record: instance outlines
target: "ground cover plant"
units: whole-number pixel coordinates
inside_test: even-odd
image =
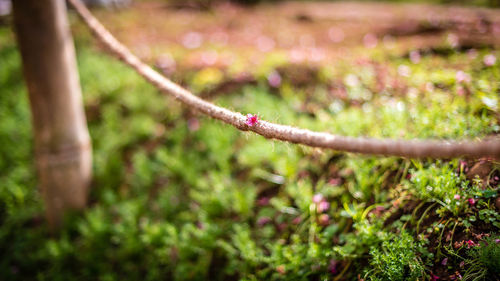
[[[29,107],[13,33],[9,25],[0,26],[0,276],[5,280],[429,280],[498,280],[500,255],[499,166],[495,159],[419,160],[355,155],[271,141],[250,133],[244,133],[191,111],[165,96],[95,45],[87,31],[72,17],[81,83],[94,153],[94,177],[88,210],[68,216],[60,235],[51,235],[45,222],[34,169]],[[303,39],[309,59],[297,61],[296,52],[262,39],[258,64],[249,59],[256,51],[248,46],[236,46],[241,53],[228,65],[220,65],[206,57],[209,51],[235,56],[235,47],[213,43],[186,51],[182,47],[198,45],[196,32],[179,37],[181,45],[164,45],[159,39],[146,47],[130,33],[122,38],[153,64],[179,82],[213,102],[246,114],[257,114],[260,119],[349,136],[456,139],[494,137],[499,131],[500,56],[494,36],[477,37],[479,23],[459,34],[445,22],[437,34],[429,34],[416,27],[414,35],[402,35],[385,25],[367,37],[364,23],[359,39],[346,37],[349,52],[341,54],[326,48],[323,58],[315,63],[312,41],[319,47],[329,45],[315,37]],[[146,15],[152,18],[161,16],[144,13],[158,2],[146,2],[133,9],[118,12],[96,11],[112,29],[130,31]],[[310,30],[322,30],[338,39],[327,24],[308,14],[291,19],[298,26],[311,24]],[[490,36],[495,30],[494,21],[488,28]],[[196,12],[179,11],[189,18]],[[233,5],[222,9],[241,9]],[[120,21],[121,15],[130,21]],[[338,23],[347,29],[348,23]]]

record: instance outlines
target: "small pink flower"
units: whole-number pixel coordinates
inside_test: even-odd
[[[326,211],[330,208],[330,203],[329,203],[325,201],[321,201],[318,205],[317,210],[318,213],[322,213]]]
[[[277,227],[279,231],[284,231],[288,226],[288,224],[284,223],[278,224],[278,227]]]
[[[330,260],[329,264],[328,269],[331,274],[336,274],[338,272],[337,268],[338,262],[336,260],[332,259],[333,260]]]
[[[448,259],[449,258],[444,258],[441,263],[443,266],[447,265]]]
[[[465,266],[465,261],[461,261],[459,265],[461,269],[462,268]]]
[[[363,43],[366,48],[372,48],[376,47],[378,43],[378,39],[377,39],[376,35],[375,35],[371,33],[367,33],[363,38]]]
[[[461,280],[462,278],[462,277],[459,271],[456,271],[455,274],[449,276],[450,280],[458,280],[456,279]]]
[[[341,178],[331,178],[328,182],[328,184],[335,186],[340,185],[341,181]]]
[[[182,39],[182,43],[184,46],[185,47],[189,49],[195,49],[201,46],[203,42],[203,38],[201,34],[197,32],[188,32]]]
[[[435,281],[440,279],[438,276],[431,273],[431,281]]]
[[[196,118],[190,118],[189,120],[188,118],[187,125],[189,130],[195,132],[193,131],[197,131],[200,127],[200,123],[198,119]]]
[[[471,240],[468,240],[464,242],[467,244],[467,248],[473,247],[478,245],[473,241]]]
[[[468,166],[467,162],[462,160],[460,160],[459,163],[459,170],[460,168],[459,173],[460,171],[466,173],[467,173],[469,169]]]
[[[469,83],[471,80],[471,76],[463,71],[457,71],[456,75],[456,79],[457,83]]]
[[[324,226],[328,225],[330,220],[330,217],[326,214],[321,214],[319,217],[319,223]]]
[[[302,220],[302,218],[301,217],[297,217],[293,219],[292,222],[294,224],[299,224]]]
[[[451,44],[451,47],[456,48],[459,44],[460,43],[459,38],[456,34],[449,34],[447,38],[447,41],[450,46]]]
[[[470,60],[471,59],[475,59],[478,55],[478,53],[476,49],[469,49],[467,52],[467,54]]]
[[[418,50],[414,50],[410,52],[409,57],[411,62],[415,64],[418,64],[419,63],[421,59],[421,55],[419,51]]]
[[[493,66],[496,62],[496,57],[494,55],[490,54],[488,55],[486,55],[483,59],[483,63],[487,66]]]
[[[410,67],[409,67],[406,65],[400,65],[399,67],[398,65],[397,71],[399,75],[405,77],[409,77],[411,75],[411,71]]]
[[[253,126],[257,124],[258,122],[258,117],[257,115],[247,114],[247,118],[245,123],[249,126]]]
[[[376,206],[373,212],[376,216],[380,216],[381,215],[384,210],[385,212],[385,207],[381,206],[377,206],[377,208]]]
[[[260,206],[264,206],[269,204],[270,198],[268,197],[263,197],[257,200],[257,205]]]
[[[475,205],[476,201],[474,200],[476,199],[470,198],[469,197],[468,202],[471,206]]]
[[[460,200],[460,198],[461,198],[459,194],[455,194],[454,197],[455,200]]]
[[[314,203],[319,204],[322,200],[323,202],[324,198],[322,194],[316,194],[312,197],[314,198],[312,199]]]
[[[495,239],[495,243],[497,244],[500,243],[500,239]]]
[[[257,224],[258,226],[262,226],[267,224],[271,222],[271,218],[267,217],[262,217],[258,219]]]
[[[282,81],[281,75],[276,71],[274,71],[270,73],[267,78],[268,82],[271,87],[277,88],[281,85]]]

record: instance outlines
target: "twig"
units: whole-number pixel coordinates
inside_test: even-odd
[[[324,132],[317,132],[269,122],[261,120],[253,126],[246,125],[246,116],[241,114],[213,104],[198,97],[160,74],[131,53],[131,51],[118,41],[90,12],[80,0],[68,0],[82,19],[97,38],[117,57],[156,87],[163,92],[172,96],[190,108],[231,125],[242,131],[251,131],[270,139],[275,139],[308,146],[356,153],[382,155],[389,155],[413,158],[449,158],[460,157],[479,158],[483,157],[500,158],[500,140],[469,141],[458,142],[454,141],[422,140],[404,140],[357,138],[334,135]]]

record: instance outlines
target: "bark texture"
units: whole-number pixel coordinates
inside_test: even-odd
[[[73,42],[69,28],[66,10],[65,0],[13,0],[14,21],[17,38],[22,57],[24,76],[28,87],[35,141],[36,164],[40,187],[45,203],[47,219],[51,227],[55,229],[59,226],[66,210],[71,209],[80,209],[85,206],[91,175],[91,146],[83,108]]]

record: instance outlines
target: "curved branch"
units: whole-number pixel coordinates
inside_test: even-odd
[[[500,140],[468,141],[461,142],[430,140],[404,140],[357,138],[333,135],[325,132],[317,132],[273,123],[265,121],[260,121],[254,126],[245,125],[246,117],[241,114],[213,104],[196,96],[157,72],[134,55],[109,32],[90,12],[80,0],[68,0],[95,36],[118,58],[131,67],[144,78],[163,92],[172,96],[189,107],[233,126],[242,131],[252,131],[267,138],[280,140],[314,147],[325,148],[342,151],[366,154],[387,155],[415,158],[451,158],[460,156],[474,158],[488,157],[499,158],[500,154]]]

